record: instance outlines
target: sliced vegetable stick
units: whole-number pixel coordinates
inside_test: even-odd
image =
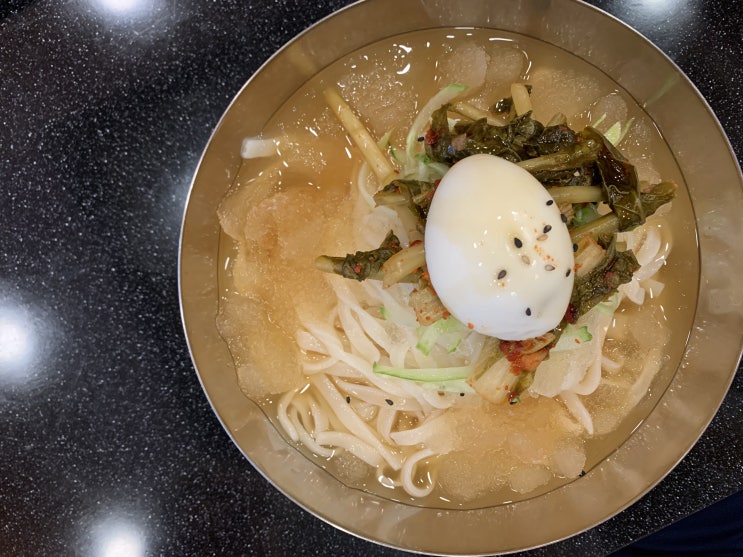
[[[529,93],[525,85],[521,83],[512,83],[510,89],[514,108],[518,117],[532,110],[532,105]]]
[[[605,200],[605,196],[603,188],[595,186],[558,186],[548,188],[548,191],[558,205],[559,204],[568,202],[573,204],[582,203],[596,202]]]
[[[388,287],[398,282],[407,276],[413,273],[419,268],[425,266],[425,250],[423,242],[419,242],[394,254],[382,265],[383,279],[384,286]]]
[[[476,107],[471,104],[464,102],[459,102],[452,106],[452,111],[462,115],[473,120],[480,120],[485,118],[488,124],[495,126],[502,126],[506,125],[505,120],[496,117],[486,111]]]
[[[395,176],[394,168],[369,132],[347,104],[335,90],[328,88],[323,93],[327,102],[357,146],[362,152],[363,156],[382,185],[389,183]]]
[[[617,232],[618,228],[618,218],[616,214],[612,212],[605,215],[582,226],[576,228],[570,231],[570,236],[574,243],[577,243],[583,236],[590,235],[598,236],[602,234],[613,234]]]

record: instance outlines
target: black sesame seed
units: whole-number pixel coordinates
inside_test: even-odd
[[[504,269],[499,272],[497,276],[498,279],[502,279],[506,277],[507,273],[508,272]]]
[[[543,229],[543,233],[547,234],[547,233],[551,231],[552,227],[552,226],[548,224],[546,225],[545,225]]]
[[[520,248],[523,246],[523,242],[518,238],[514,238],[514,243],[516,247],[516,248]]]
[[[385,399],[385,401],[388,405],[392,406],[394,404],[392,400],[390,399]]]
[[[547,207],[548,206],[550,206],[554,204],[554,200],[552,199],[551,199],[546,202]]]
[[[544,267],[546,271],[551,271],[555,270],[555,267],[553,265],[549,264],[548,264]]]
[[[571,269],[568,269],[565,275],[567,277],[569,277],[571,273]]]
[[[578,251],[578,245],[574,243],[573,246],[573,251],[576,252]]]
[[[586,471],[585,470],[581,470],[580,474],[579,472],[579,477],[582,477],[586,475]]]
[[[563,223],[567,223],[568,221],[568,220],[566,216],[567,215],[561,214],[561,219]]]
[[[350,404],[351,398],[350,396],[346,396],[346,402]]]
[[[530,308],[527,308],[526,310],[526,314],[527,316],[531,316],[531,312],[532,313]]]
[[[459,395],[460,397],[464,397],[465,395],[465,393],[464,392],[460,392]]]
[[[423,136],[419,136],[417,139],[418,142],[423,142],[425,139],[425,137]]]

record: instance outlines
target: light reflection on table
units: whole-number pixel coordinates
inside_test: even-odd
[[[93,545],[90,557],[143,557],[146,553],[146,535],[139,526],[131,521],[112,517],[104,520],[94,525],[92,535]]]
[[[39,351],[39,335],[34,320],[33,309],[15,301],[0,298],[0,382],[16,385],[26,383],[33,374]]]

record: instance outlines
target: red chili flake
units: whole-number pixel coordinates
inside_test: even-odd
[[[474,324],[472,323],[467,323],[467,327],[472,330],[473,328],[474,330]]]

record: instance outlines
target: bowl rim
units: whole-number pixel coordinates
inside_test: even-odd
[[[218,150],[228,134],[230,119],[250,91],[278,81],[284,93],[302,84],[282,75],[279,67],[285,58],[309,50],[322,68],[338,58],[332,48],[323,51],[321,35],[347,28],[356,17],[368,21],[369,14],[383,12],[398,4],[392,0],[360,0],[319,20],[273,54],[251,77],[230,102],[205,147],[190,186],[183,217],[179,246],[178,281],[181,315],[189,351],[200,382],[210,404],[228,434],[252,465],[275,487],[301,507],[326,522],[350,534],[390,547],[424,554],[479,555],[506,553],[539,547],[576,535],[611,518],[637,501],[666,476],[690,450],[714,417],[733,379],[743,348],[743,316],[740,304],[727,312],[715,305],[718,299],[735,299],[742,291],[733,281],[712,276],[712,254],[731,258],[739,269],[743,242],[724,241],[715,227],[719,221],[735,223],[743,204],[743,178],[730,144],[708,103],[675,63],[642,35],[606,12],[577,0],[521,0],[511,3],[515,16],[507,21],[494,18],[479,26],[534,36],[534,27],[528,16],[537,9],[565,25],[574,20],[591,21],[612,39],[629,39],[642,62],[638,70],[659,72],[652,84],[670,80],[670,91],[663,92],[668,107],[648,102],[647,110],[654,120],[665,122],[675,104],[690,103],[693,123],[702,126],[704,140],[688,136],[690,124],[672,133],[658,124],[675,156],[695,149],[707,152],[720,151],[717,188],[703,196],[694,185],[705,170],[679,163],[690,190],[695,215],[700,257],[700,285],[696,313],[682,364],[651,413],[619,450],[581,479],[535,499],[487,509],[445,511],[419,508],[380,498],[343,485],[283,441],[256,405],[243,397],[244,411],[233,409],[235,384],[213,369],[231,365],[215,327],[216,284],[208,285],[209,269],[216,274],[216,264],[205,255],[219,225],[202,218],[216,208],[211,177],[217,169],[235,164],[235,154],[226,155]],[[468,3],[469,13],[451,13],[437,0],[410,2],[426,10],[428,20],[414,17],[407,25],[438,24],[444,18],[462,24],[472,21],[472,13],[497,4],[483,0]],[[633,486],[614,489],[586,508],[571,491],[591,491],[629,477]],[[543,516],[547,522],[542,535],[513,535],[524,516]],[[653,430],[663,423],[672,421],[689,408],[694,409],[669,442]],[[581,57],[588,55],[559,24],[551,37]],[[663,445],[664,457],[658,462],[642,463],[638,457],[649,442]],[[703,368],[708,378],[703,398],[689,391],[698,383],[692,374]],[[549,509],[570,509],[574,520],[551,523]],[[611,62],[593,51],[588,61],[608,73]],[[652,100],[652,87],[634,91],[618,80],[636,99]],[[493,531],[489,536],[473,535],[485,527]],[[403,33],[393,25],[386,36]],[[638,77],[625,68],[626,80]],[[204,350],[219,357],[202,358]],[[383,517],[367,516],[372,508]],[[281,461],[283,470],[274,468]],[[604,510],[595,515],[596,506]]]

